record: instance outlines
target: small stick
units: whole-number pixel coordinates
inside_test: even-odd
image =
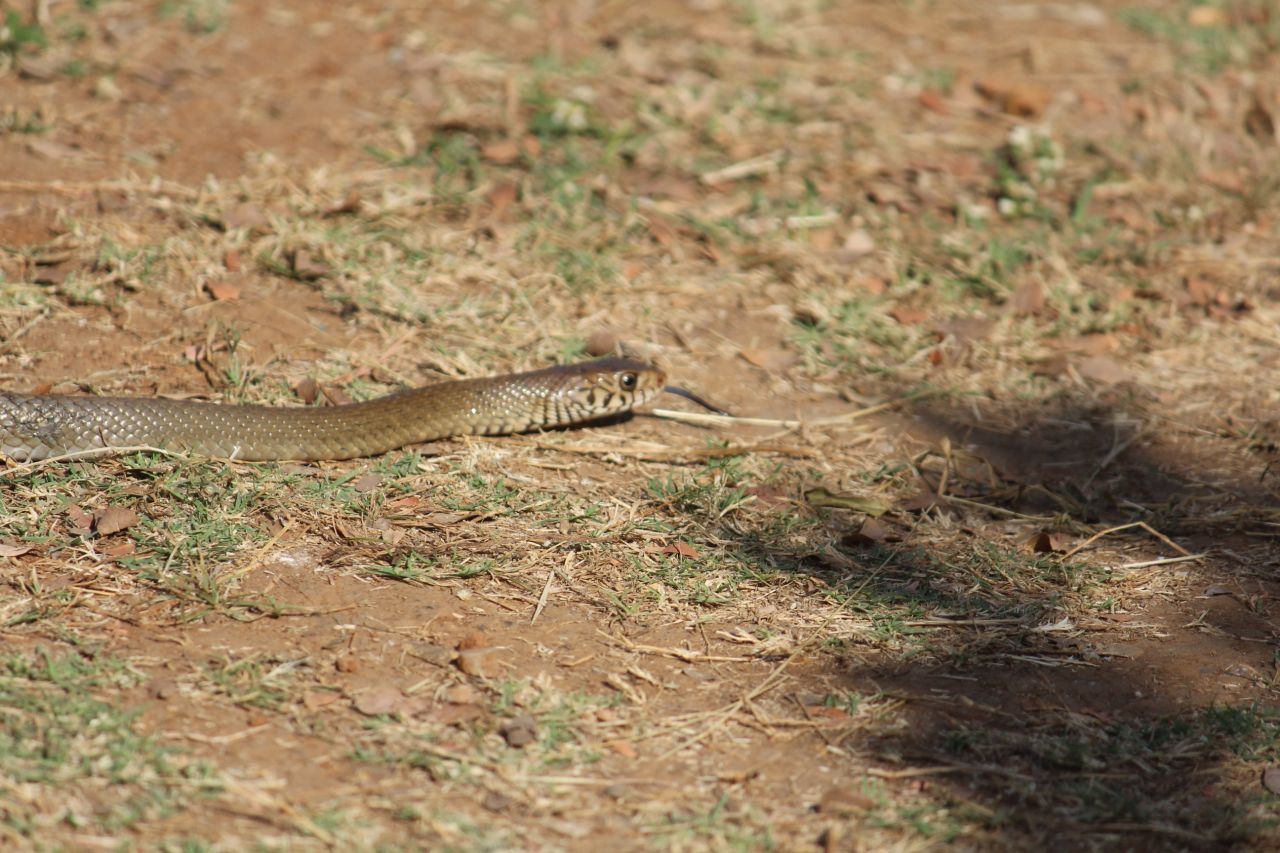
[[[6,473],[20,473],[30,470],[36,470],[51,464],[138,452],[151,452],[179,459],[190,459],[186,454],[148,445],[138,445],[134,446],[94,448],[60,454],[29,462],[9,464]]]
[[[1167,545],[1185,557],[1191,556],[1191,552],[1173,542],[1168,537],[1151,527],[1146,522],[1140,521],[1117,526],[1103,530],[1091,537],[1062,556],[1061,560],[1065,560],[1091,545],[1098,540],[1110,534],[1137,527],[1141,528]]]
[[[1120,569],[1135,569],[1167,564],[1198,560],[1207,555],[1207,551],[1197,554],[1193,554],[1177,557],[1161,558],[1145,561],[1123,564],[1117,567]]]
[[[717,170],[710,171],[702,174],[699,179],[705,184],[713,186],[717,184],[776,171],[785,155],[785,151],[779,150],[756,157],[735,163]]]

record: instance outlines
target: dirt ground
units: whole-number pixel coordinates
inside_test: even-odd
[[[1276,460],[1280,242],[1276,127],[1280,17],[1267,2],[820,2],[813,0],[306,3],[299,0],[0,0],[0,383],[19,392],[161,395],[284,405],[363,399],[408,386],[621,353],[651,360],[737,417],[710,419],[674,396],[621,423],[529,436],[449,440],[357,462],[256,465],[147,453],[7,468],[0,496],[0,835],[10,849],[715,850],[1211,850],[1280,848],[1280,692]]]

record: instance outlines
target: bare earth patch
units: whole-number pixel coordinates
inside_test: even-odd
[[[1273,849],[1280,841],[1280,717],[1277,710],[1277,328],[1276,14],[1267,3],[820,3],[816,2],[315,4],[288,0],[0,2],[0,375],[11,390],[166,395],[285,405],[369,398],[406,385],[532,368],[616,351],[652,360],[738,417],[699,417],[675,397],[624,423],[541,435],[449,441],[349,463],[254,465],[153,454],[6,468],[0,494],[0,839],[14,849],[728,849]]]

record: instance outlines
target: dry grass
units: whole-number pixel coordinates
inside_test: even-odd
[[[9,385],[296,404],[298,381],[314,377],[329,398],[373,396],[406,384],[540,366],[614,348],[661,362],[674,378],[739,415],[724,419],[670,408],[593,431],[447,442],[374,460],[309,466],[231,464],[148,453],[9,468],[1,492],[0,832],[15,846],[307,849],[591,849],[605,833],[627,849],[1131,849],[1265,847],[1274,843],[1277,799],[1259,779],[1280,760],[1275,701],[1274,390],[1254,378],[1275,363],[1275,95],[1263,82],[1277,19],[1263,4],[1069,7],[779,2],[448,8],[406,3],[324,14],[299,3],[117,2],[48,8],[37,38],[24,7],[0,36],[0,165],[0,371]]]

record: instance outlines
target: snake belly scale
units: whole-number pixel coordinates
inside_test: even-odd
[[[607,359],[485,378],[448,381],[396,393],[365,402],[328,407],[266,407],[148,398],[16,394],[0,391],[0,452],[17,461],[36,461],[59,455],[134,447],[151,447],[192,454],[249,461],[344,459],[381,453],[407,445],[453,436],[506,434],[573,425],[621,413],[651,400],[664,389],[665,374],[653,366],[626,358]]]

